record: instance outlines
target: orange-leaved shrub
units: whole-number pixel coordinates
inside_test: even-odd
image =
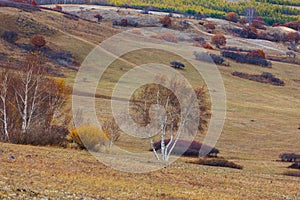
[[[238,14],[234,12],[230,12],[226,14],[225,17],[228,21],[231,21],[236,23],[237,21],[238,23]]]
[[[260,49],[256,49],[258,50],[252,50],[251,52],[247,53],[247,57],[248,56],[256,58],[266,58],[264,51]]]
[[[44,37],[45,36],[39,35],[35,35],[31,37],[30,42],[35,46],[40,48],[46,45],[46,41]]]

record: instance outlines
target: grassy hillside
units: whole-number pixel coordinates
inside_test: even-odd
[[[244,166],[244,170],[204,166],[189,163],[195,159],[182,157],[170,166],[152,173],[138,174],[132,174],[116,171],[104,165],[86,151],[48,147],[38,147],[0,143],[0,200],[9,198],[16,199],[46,198],[61,199],[294,199],[300,198],[299,178],[281,175],[288,170],[289,163],[275,162],[281,152],[292,152],[299,153],[300,141],[300,132],[298,128],[300,113],[300,65],[273,62],[272,68],[264,68],[257,66],[245,64],[241,64],[228,60],[230,67],[218,66],[224,81],[227,99],[227,115],[224,128],[216,147],[221,151],[220,156]],[[29,43],[30,35],[38,33],[44,35],[47,40],[47,46],[52,49],[70,51],[78,62],[82,62],[94,47],[100,42],[121,31],[121,29],[111,27],[110,23],[93,23],[83,20],[76,21],[65,18],[61,13],[51,11],[31,12],[26,12],[13,8],[0,8],[0,34],[6,30],[18,30],[20,37],[16,44]],[[108,98],[96,98],[99,118],[106,118],[110,116],[110,104],[109,97],[116,82],[125,72],[133,68],[129,63],[138,65],[152,61],[167,64],[173,60],[178,60],[187,65],[186,69],[180,72],[190,81],[193,86],[203,85],[203,81],[195,72],[185,59],[173,54],[149,49],[130,53],[112,63],[98,86],[97,95],[102,95]],[[282,87],[274,86],[243,79],[231,75],[233,71],[237,71],[253,74],[260,74],[264,72],[270,72],[285,81],[286,85]],[[0,39],[0,49],[1,63],[11,59],[16,63],[21,61],[26,52],[19,48]],[[123,134],[117,145],[132,151],[147,151],[149,144],[139,140],[135,140]],[[76,75],[75,71],[62,68],[68,83],[71,87]],[[113,152],[103,155],[122,164],[123,159],[117,160]],[[18,24],[20,17],[27,26],[23,27]],[[219,51],[211,51],[218,55]],[[133,164],[132,168],[140,167]],[[196,139],[203,138],[203,134]]]

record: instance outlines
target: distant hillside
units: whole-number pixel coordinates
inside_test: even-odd
[[[299,0],[267,0],[245,1],[237,1],[211,0],[210,1],[204,0],[189,0],[185,1],[179,0],[169,1],[153,0],[150,2],[147,0],[140,0],[136,1],[126,0],[108,0],[107,2],[102,0],[58,0],[54,1],[50,0],[36,0],[40,4],[70,3],[77,4],[111,4],[119,6],[124,5],[122,6],[128,5],[142,8],[151,6],[167,12],[180,12],[188,14],[194,14],[199,13],[204,14],[208,14],[216,18],[222,18],[228,12],[236,12],[240,15],[244,15],[245,9],[248,7],[255,7],[259,15],[264,19],[267,24],[271,25],[274,23],[291,21],[300,20],[300,10],[296,8],[290,6],[299,6]],[[287,6],[281,6],[283,5],[289,5]]]

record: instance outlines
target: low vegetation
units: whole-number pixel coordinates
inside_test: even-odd
[[[201,148],[206,149],[211,149],[208,154],[208,156],[215,157],[216,157],[218,153],[220,153],[221,152],[217,149],[208,145],[200,143],[196,141],[192,141],[178,140],[172,152],[173,155],[181,155],[191,157],[199,157],[199,153]],[[160,152],[161,148],[161,145],[162,141],[158,141],[153,144],[154,148],[157,152]],[[165,145],[167,145],[170,143],[170,139],[165,139],[167,140],[164,140]],[[171,141],[171,144],[175,143],[174,142]]]
[[[272,64],[271,62],[263,58],[255,57],[253,57],[250,53],[250,57],[249,55],[235,52],[226,51],[222,51],[221,54],[223,57],[232,59],[239,63],[245,63],[262,66],[262,67],[266,67],[271,68]]]
[[[226,60],[222,57],[212,53],[204,52],[194,52],[195,59],[198,60],[206,62],[213,62],[218,65],[220,65],[224,63],[225,61]]]
[[[300,154],[290,153],[283,153],[279,155],[279,158],[282,160],[280,161],[287,162],[293,162],[300,161]]]
[[[271,84],[277,86],[283,86],[285,85],[284,81],[280,80],[280,79],[275,77],[273,74],[266,72],[264,72],[260,75],[249,74],[235,71],[235,72],[232,73],[233,76],[238,76],[238,77],[262,83],[266,83]]]
[[[224,167],[231,168],[240,169],[240,170],[244,168],[242,166],[237,164],[233,162],[231,162],[223,158],[200,158],[199,160],[191,162],[192,163],[194,164],[205,165],[219,167]]]

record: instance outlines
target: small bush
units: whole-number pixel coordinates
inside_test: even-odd
[[[238,23],[238,17],[237,13],[233,12],[230,12],[226,14],[225,17],[228,21],[231,21],[236,23],[237,21]]]
[[[1,36],[1,38],[10,43],[15,43],[18,38],[18,33],[17,33],[13,31],[5,31]]]
[[[219,150],[215,148],[209,146],[205,144],[200,143],[196,141],[191,141],[193,142],[182,140],[178,140],[171,154],[176,155],[180,155],[192,157],[197,157],[199,156],[199,152],[201,148],[201,147],[206,148],[210,148],[211,150],[208,155],[211,156],[216,156],[219,152]],[[153,144],[155,150],[158,151],[161,149],[161,141],[158,141]],[[164,141],[167,146],[170,141],[170,139],[169,139],[164,140]],[[171,147],[174,141],[173,141],[171,145],[170,145]],[[151,149],[150,149],[151,151],[153,150]]]
[[[77,144],[81,149],[95,150],[97,147],[97,145],[106,145],[108,142],[107,134],[103,131],[102,131],[96,126],[92,126],[84,125],[76,129],[71,129],[69,134],[67,138],[70,141]]]
[[[211,43],[216,45],[218,48],[221,44],[221,46],[225,46],[226,44],[226,37],[222,34],[214,34],[216,35],[212,36],[211,41]]]
[[[163,27],[170,27],[172,23],[172,21],[170,17],[169,16],[165,16],[161,18],[160,17],[159,23],[161,23]]]
[[[171,63],[170,61],[171,67],[175,68],[184,69],[185,67],[186,66],[182,63],[177,61],[172,61]]]
[[[261,58],[265,59],[265,54],[263,50],[257,49],[259,50],[254,50],[248,53],[247,52],[247,56],[257,58]]]
[[[204,165],[220,167],[224,167],[238,169],[242,169],[244,168],[240,165],[236,164],[233,162],[231,162],[223,158],[202,158],[197,161],[191,163],[195,164]]]
[[[31,37],[30,42],[35,46],[39,48],[40,48],[46,45],[46,41],[44,37],[41,35],[35,35]]]

